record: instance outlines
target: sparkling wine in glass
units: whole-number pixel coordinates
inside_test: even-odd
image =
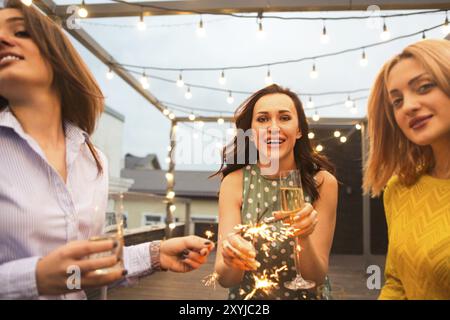
[[[281,211],[289,214],[288,222],[292,225],[294,221],[295,213],[299,211],[304,205],[303,191],[301,181],[301,175],[299,170],[280,171],[280,181],[279,185],[280,191],[280,199]],[[285,287],[291,290],[306,290],[315,287],[315,282],[303,279],[301,275],[299,261],[301,248],[299,242],[299,237],[295,237],[294,254],[294,259],[297,276],[292,280],[284,283]]]

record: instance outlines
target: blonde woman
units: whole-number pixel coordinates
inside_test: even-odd
[[[379,299],[450,299],[450,46],[450,42],[445,40],[424,40],[408,46],[399,54],[385,64],[377,76],[368,104],[368,122],[370,141],[370,151],[364,178],[364,190],[377,197],[384,190],[384,203],[388,227],[389,242],[385,273],[385,284],[381,291]]]

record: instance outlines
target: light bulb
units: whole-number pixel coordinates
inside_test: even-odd
[[[202,18],[201,18],[198,25],[197,31],[197,35],[200,37],[204,37],[206,35],[206,31],[204,26]]]
[[[189,120],[193,121],[197,118],[196,117],[192,112],[189,116]]]
[[[270,85],[273,84],[273,80],[271,76],[270,70],[268,70],[265,78],[265,83],[266,85]]]
[[[309,132],[308,135],[309,140],[310,139],[314,139],[315,135],[314,132]]]
[[[327,31],[325,25],[323,27],[322,33],[320,39],[322,44],[327,44],[329,41],[329,37],[327,33]]]
[[[336,130],[335,132],[334,130],[334,137],[338,138],[339,137],[341,136],[341,132]]]
[[[228,96],[227,99],[228,104],[232,104],[234,101],[234,97],[232,96],[232,92],[230,91]]]
[[[88,15],[89,14],[87,9],[86,9],[84,0],[83,0],[80,7],[77,12],[79,17],[82,18],[86,18]]]
[[[172,222],[173,223],[171,223],[168,225],[171,230],[175,229],[176,228],[176,224]]]
[[[145,73],[145,71],[144,71],[140,79],[140,82],[142,86],[144,89],[148,89],[149,87],[149,82],[148,78]]]
[[[170,163],[171,162],[171,158],[170,157],[166,157],[165,161],[166,163]]]
[[[315,121],[316,122],[320,120],[320,117],[318,113],[316,112],[318,111],[316,111],[312,118],[314,122]]]
[[[173,204],[169,206],[170,211],[173,212],[176,210],[176,205]]]
[[[361,130],[361,128],[362,128],[360,124],[356,124],[355,126],[356,130]]]
[[[317,145],[315,149],[316,149],[317,152],[319,152],[323,151],[324,147],[320,144],[318,145]]]
[[[191,87],[188,87],[186,92],[185,94],[185,98],[188,100],[192,98],[192,94],[190,88]]]
[[[163,114],[166,116],[168,116],[170,113],[169,108],[168,110],[167,108],[163,110]]]
[[[173,191],[169,191],[166,196],[168,199],[173,199],[175,196],[175,192]]]
[[[226,84],[226,79],[224,71],[222,71],[220,76],[219,79],[219,84],[224,85]]]
[[[170,146],[169,147],[168,145],[167,150],[169,153],[172,149],[172,147]]]
[[[342,136],[341,138],[340,136],[340,141],[341,143],[345,143],[347,140],[348,139],[344,136]]]
[[[309,109],[314,109],[314,105],[315,106],[314,102],[313,102],[311,97],[310,96],[306,106],[308,110]]]
[[[380,35],[381,40],[386,41],[390,39],[390,34],[389,29],[388,31],[385,21],[383,24],[383,31]]]
[[[368,60],[365,52],[363,49],[362,54],[360,61],[360,65],[363,67],[367,66],[368,62]]]
[[[168,172],[168,173],[165,174],[166,179],[168,182],[172,182],[174,177],[173,174]]]
[[[106,77],[108,80],[112,80],[114,78],[114,74],[112,70],[113,69],[108,69],[110,70],[106,73]]]
[[[265,33],[263,29],[262,18],[260,17],[258,17],[258,27],[257,36],[259,39],[263,39],[265,37]]]
[[[172,120],[176,119],[175,118],[175,114],[174,113],[170,113],[169,115],[169,119]]]
[[[184,86],[184,82],[182,76],[182,74],[180,73],[178,78],[176,82],[176,85],[181,88],[182,87]]]
[[[21,2],[25,5],[29,7],[34,2],[31,0],[21,0]]]
[[[354,105],[353,99],[352,101],[350,97],[351,96],[348,96],[346,101],[345,102],[345,107],[350,108]]]
[[[444,24],[442,28],[442,32],[444,36],[447,36],[450,32],[450,26],[448,18],[448,16],[446,16],[446,20],[445,18]]]
[[[139,23],[138,21],[137,25],[137,29],[140,31],[142,31],[146,30],[146,25],[144,21],[144,16],[142,12],[140,15]]]
[[[318,71],[317,73],[315,62],[312,67],[312,69],[310,73],[310,78],[313,79],[317,79],[318,77]]]
[[[221,116],[217,121],[217,122],[219,125],[223,125],[224,124],[224,120]]]

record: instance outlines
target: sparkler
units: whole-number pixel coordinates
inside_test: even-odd
[[[286,265],[276,270],[272,273],[268,275],[268,270],[264,270],[262,275],[258,277],[258,276],[254,274],[252,275],[254,279],[255,283],[253,290],[248,294],[245,296],[244,300],[248,300],[252,298],[257,291],[260,290],[267,295],[269,294],[272,289],[278,286],[279,277],[278,273],[282,271],[287,269]]]

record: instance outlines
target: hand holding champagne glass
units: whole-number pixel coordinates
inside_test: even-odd
[[[289,281],[284,284],[285,287],[292,290],[309,289],[315,287],[315,282],[303,279],[301,275],[300,268],[299,256],[301,248],[299,242],[299,237],[303,235],[308,231],[312,231],[315,225],[316,217],[317,213],[313,210],[311,211],[312,206],[305,208],[305,204],[303,194],[300,171],[298,170],[290,170],[280,172],[280,181],[279,185],[280,191],[280,201],[281,211],[274,213],[275,217],[279,216],[285,220],[289,225],[293,226],[303,217],[298,215],[299,211],[304,212],[310,212],[314,213],[314,224],[305,230],[294,230],[295,237],[294,254],[294,259],[297,275],[292,281]]]

